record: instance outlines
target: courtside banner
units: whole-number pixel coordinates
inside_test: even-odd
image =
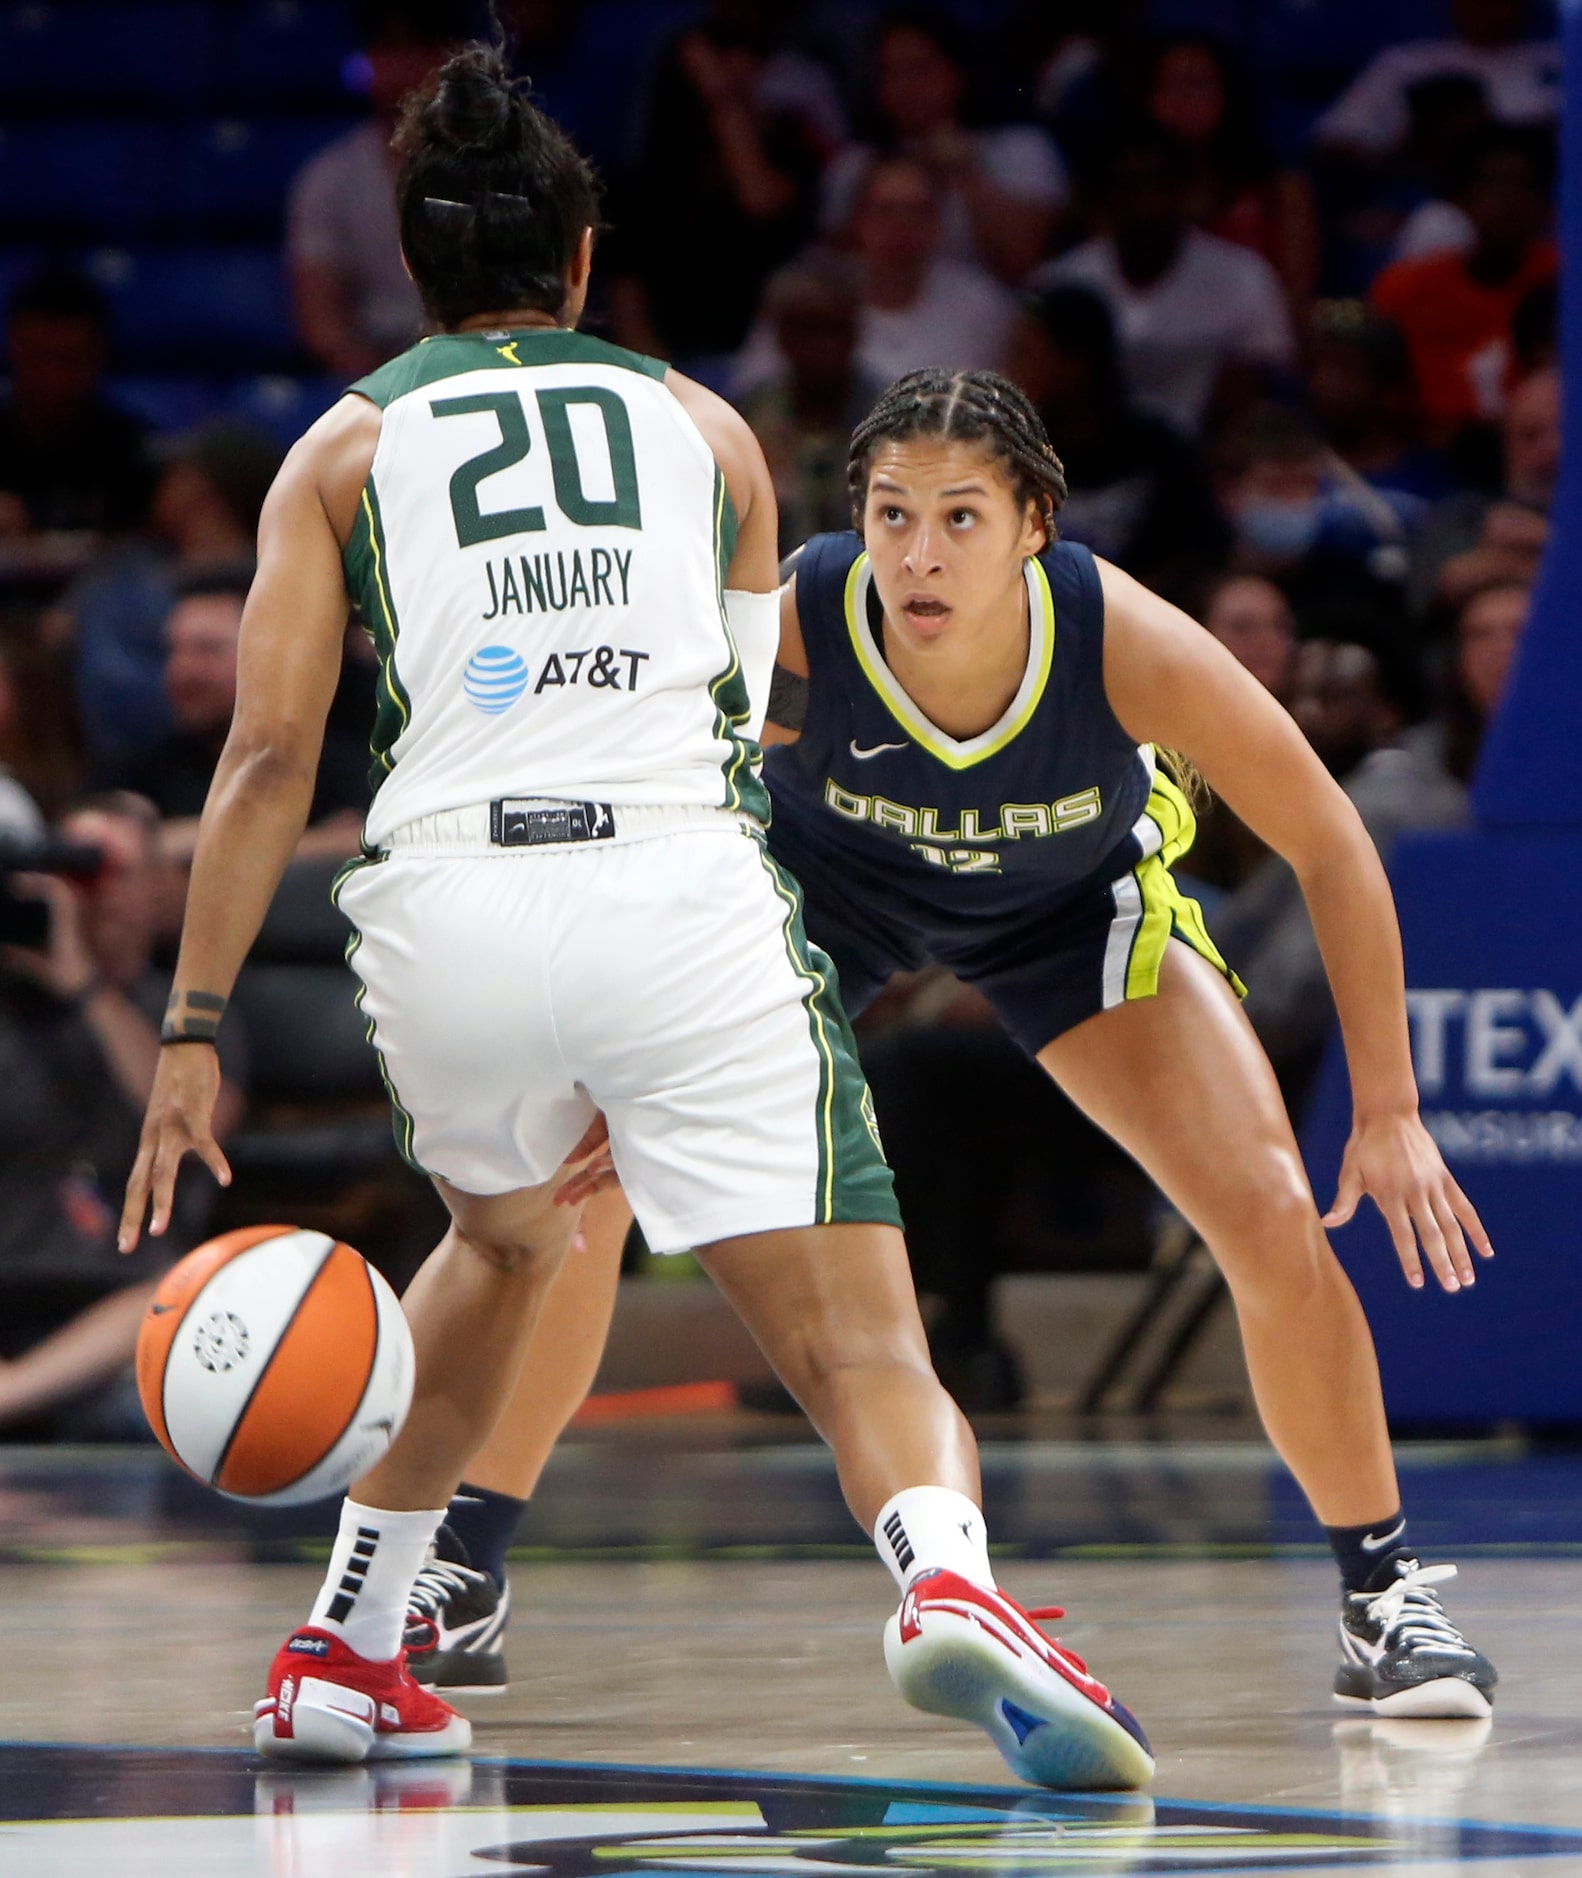
[[[1457,1424],[1515,1417],[1537,1422],[1582,1424],[1582,828],[1402,836],[1389,865],[1404,935],[1413,1053],[1423,1117],[1492,1236],[1497,1258],[1478,1262],[1475,1289],[1447,1297],[1431,1279],[1421,1294],[1408,1289],[1381,1218],[1370,1201],[1332,1240],[1359,1291],[1377,1342],[1388,1409],[1396,1424]],[[1304,1153],[1321,1210],[1331,1203],[1351,1118],[1349,1088],[1337,1040],[1328,1053],[1303,1130]]]

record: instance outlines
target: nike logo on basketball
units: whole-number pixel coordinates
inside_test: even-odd
[[[905,743],[884,743],[864,749],[859,746],[853,739],[849,746],[851,755],[858,761],[867,761],[885,752],[902,750],[907,747]]]

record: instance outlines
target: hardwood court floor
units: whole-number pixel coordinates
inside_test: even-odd
[[[1060,1598],[1072,1614],[1059,1630],[1140,1714],[1158,1751],[1158,1793],[1195,1799],[1474,1818],[1582,1828],[1582,1680],[1576,1567],[1548,1562],[1483,1560],[1466,1567],[1452,1594],[1456,1619],[1495,1656],[1504,1678],[1492,1731],[1475,1724],[1384,1724],[1346,1719],[1330,1703],[1332,1574],[1323,1564],[1258,1562],[1036,1563],[1003,1573],[1007,1587],[1033,1603]],[[515,1568],[510,1691],[467,1702],[481,1753],[566,1761],[716,1767],[999,1784],[1007,1777],[996,1753],[977,1733],[908,1711],[889,1688],[878,1644],[889,1584],[878,1564],[585,1564]],[[270,1653],[307,1609],[319,1577],[313,1567],[213,1563],[11,1566],[0,1574],[12,1631],[0,1686],[0,1739],[239,1746]]]
[[[905,1709],[887,1683],[878,1638],[892,1592],[873,1559],[578,1559],[514,1564],[510,1692],[469,1701],[479,1759],[393,1801],[384,1787],[261,1771],[245,1754],[247,1718],[273,1647],[306,1612],[320,1573],[311,1563],[256,1563],[234,1538],[161,1544],[159,1520],[122,1512],[89,1509],[79,1483],[51,1515],[48,1495],[17,1489],[0,1457],[0,1512],[31,1536],[0,1553],[8,1637],[0,1669],[0,1873],[6,1878],[61,1878],[81,1870],[144,1878],[179,1870],[196,1878],[443,1877],[498,1872],[521,1795],[487,1758],[578,1768],[744,1769],[769,1777],[932,1782],[1002,1791],[1012,1782],[980,1735]],[[1057,1629],[1143,1718],[1158,1755],[1154,1818],[1174,1833],[1209,1832],[1202,1845],[1136,1826],[1082,1863],[1081,1835],[1052,1846],[1020,1838],[989,1867],[1025,1878],[1048,1871],[1314,1869],[1361,1863],[1417,1874],[1582,1871],[1582,1567],[1564,1536],[1531,1557],[1466,1556],[1447,1597],[1455,1619],[1496,1659],[1503,1676],[1493,1724],[1354,1721],[1332,1706],[1334,1574],[1320,1559],[1175,1557],[1158,1541],[1151,1557],[1026,1557],[1003,1562],[1002,1583],[1027,1604],[1064,1603],[1072,1615]],[[243,1784],[215,1811],[249,1815],[249,1837],[174,1856],[178,1838],[150,1845],[105,1813],[200,1812],[221,1768]],[[1168,1464],[1188,1526],[1247,1504],[1246,1478],[1230,1452],[1170,1462],[1163,1451],[1138,1461],[1153,1482]],[[212,1751],[132,1763],[165,1770],[151,1788],[71,1754],[48,1761],[61,1796],[27,1811],[28,1741]],[[304,1815],[316,1806],[338,1819],[331,1853],[301,1825],[285,1851],[252,1816]],[[1373,1831],[1365,1855],[1268,1829],[1283,1808],[1333,1831]],[[413,1823],[398,1858],[379,1819],[394,1806],[413,1808],[452,1839],[424,1839]],[[1560,1836],[1507,1843],[1427,1821],[1559,1829]],[[747,1463],[768,1505],[781,1504],[798,1464]],[[562,1469],[559,1516],[592,1530],[592,1513],[572,1507],[578,1467]],[[920,1870],[930,1861],[879,1853],[839,1867]],[[1519,1464],[1501,1473],[1503,1505],[1534,1496]],[[44,1815],[93,1820],[92,1857],[72,1827],[24,1824]],[[708,1871],[794,1871],[796,1863],[730,1862],[714,1852]],[[1028,1453],[1050,1490],[1078,1464]],[[1454,1525],[1452,1498],[1423,1493],[1435,1518]],[[1118,1483],[1131,1464],[1111,1453],[1102,1466]],[[1212,1836],[1236,1822],[1238,1857]],[[466,1810],[495,1808],[493,1838]],[[218,1832],[223,1822],[183,1820],[183,1832]],[[932,1869],[962,1872],[960,1847]],[[696,1874],[701,1859],[672,1855],[671,1866]],[[591,1873],[657,1868],[605,1861]],[[526,1862],[579,1878],[563,1860]],[[650,1454],[659,1496],[666,1463]],[[50,1558],[53,1518],[63,1561]]]

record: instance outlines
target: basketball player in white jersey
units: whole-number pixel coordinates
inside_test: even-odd
[[[598,200],[587,166],[509,80],[498,53],[470,47],[409,103],[397,141],[403,247],[438,333],[362,382],[293,449],[264,507],[257,577],[244,618],[236,715],[203,818],[160,1068],[123,1214],[122,1247],[167,1226],[177,1165],[188,1150],[228,1178],[210,1127],[218,1076],[212,1040],[230,990],[306,817],[350,594],[379,647],[376,788],[364,848],[338,888],[404,1151],[433,1177],[454,1224],[405,1297],[418,1357],[413,1409],[387,1454],[354,1485],[318,1603],[277,1655],[254,1728],[261,1753],[334,1761],[458,1752],[471,1740],[468,1722],[408,1676],[400,1643],[407,1597],[451,1494],[509,1398],[541,1301],[574,1236],[579,1210],[554,1201],[604,1117],[621,1181],[656,1252],[693,1247],[835,1451],[843,1492],[901,1586],[902,1692],[920,1706],[981,1722],[1023,1776],[1049,1785],[1136,1786],[1153,1768],[1143,1731],[1097,1680],[993,1586],[971,1432],[931,1371],[884,1159],[828,960],[804,940],[796,885],[770,862],[739,641],[774,656],[777,516],[762,452],[729,406],[662,366],[578,335]],[[930,1577],[926,1621],[911,1587]]]

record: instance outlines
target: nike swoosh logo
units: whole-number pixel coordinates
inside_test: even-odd
[[[1360,1540],[1361,1548],[1366,1552],[1378,1552],[1398,1540],[1405,1530],[1404,1518],[1396,1527],[1389,1532],[1377,1538],[1365,1537]]]
[[[853,739],[849,746],[851,755],[857,760],[862,761],[869,760],[885,752],[903,750],[908,746],[904,743],[884,743],[863,749]]]
[[[162,1303],[155,1301],[150,1304],[150,1315],[160,1315],[168,1313],[174,1306],[169,1303]]]

